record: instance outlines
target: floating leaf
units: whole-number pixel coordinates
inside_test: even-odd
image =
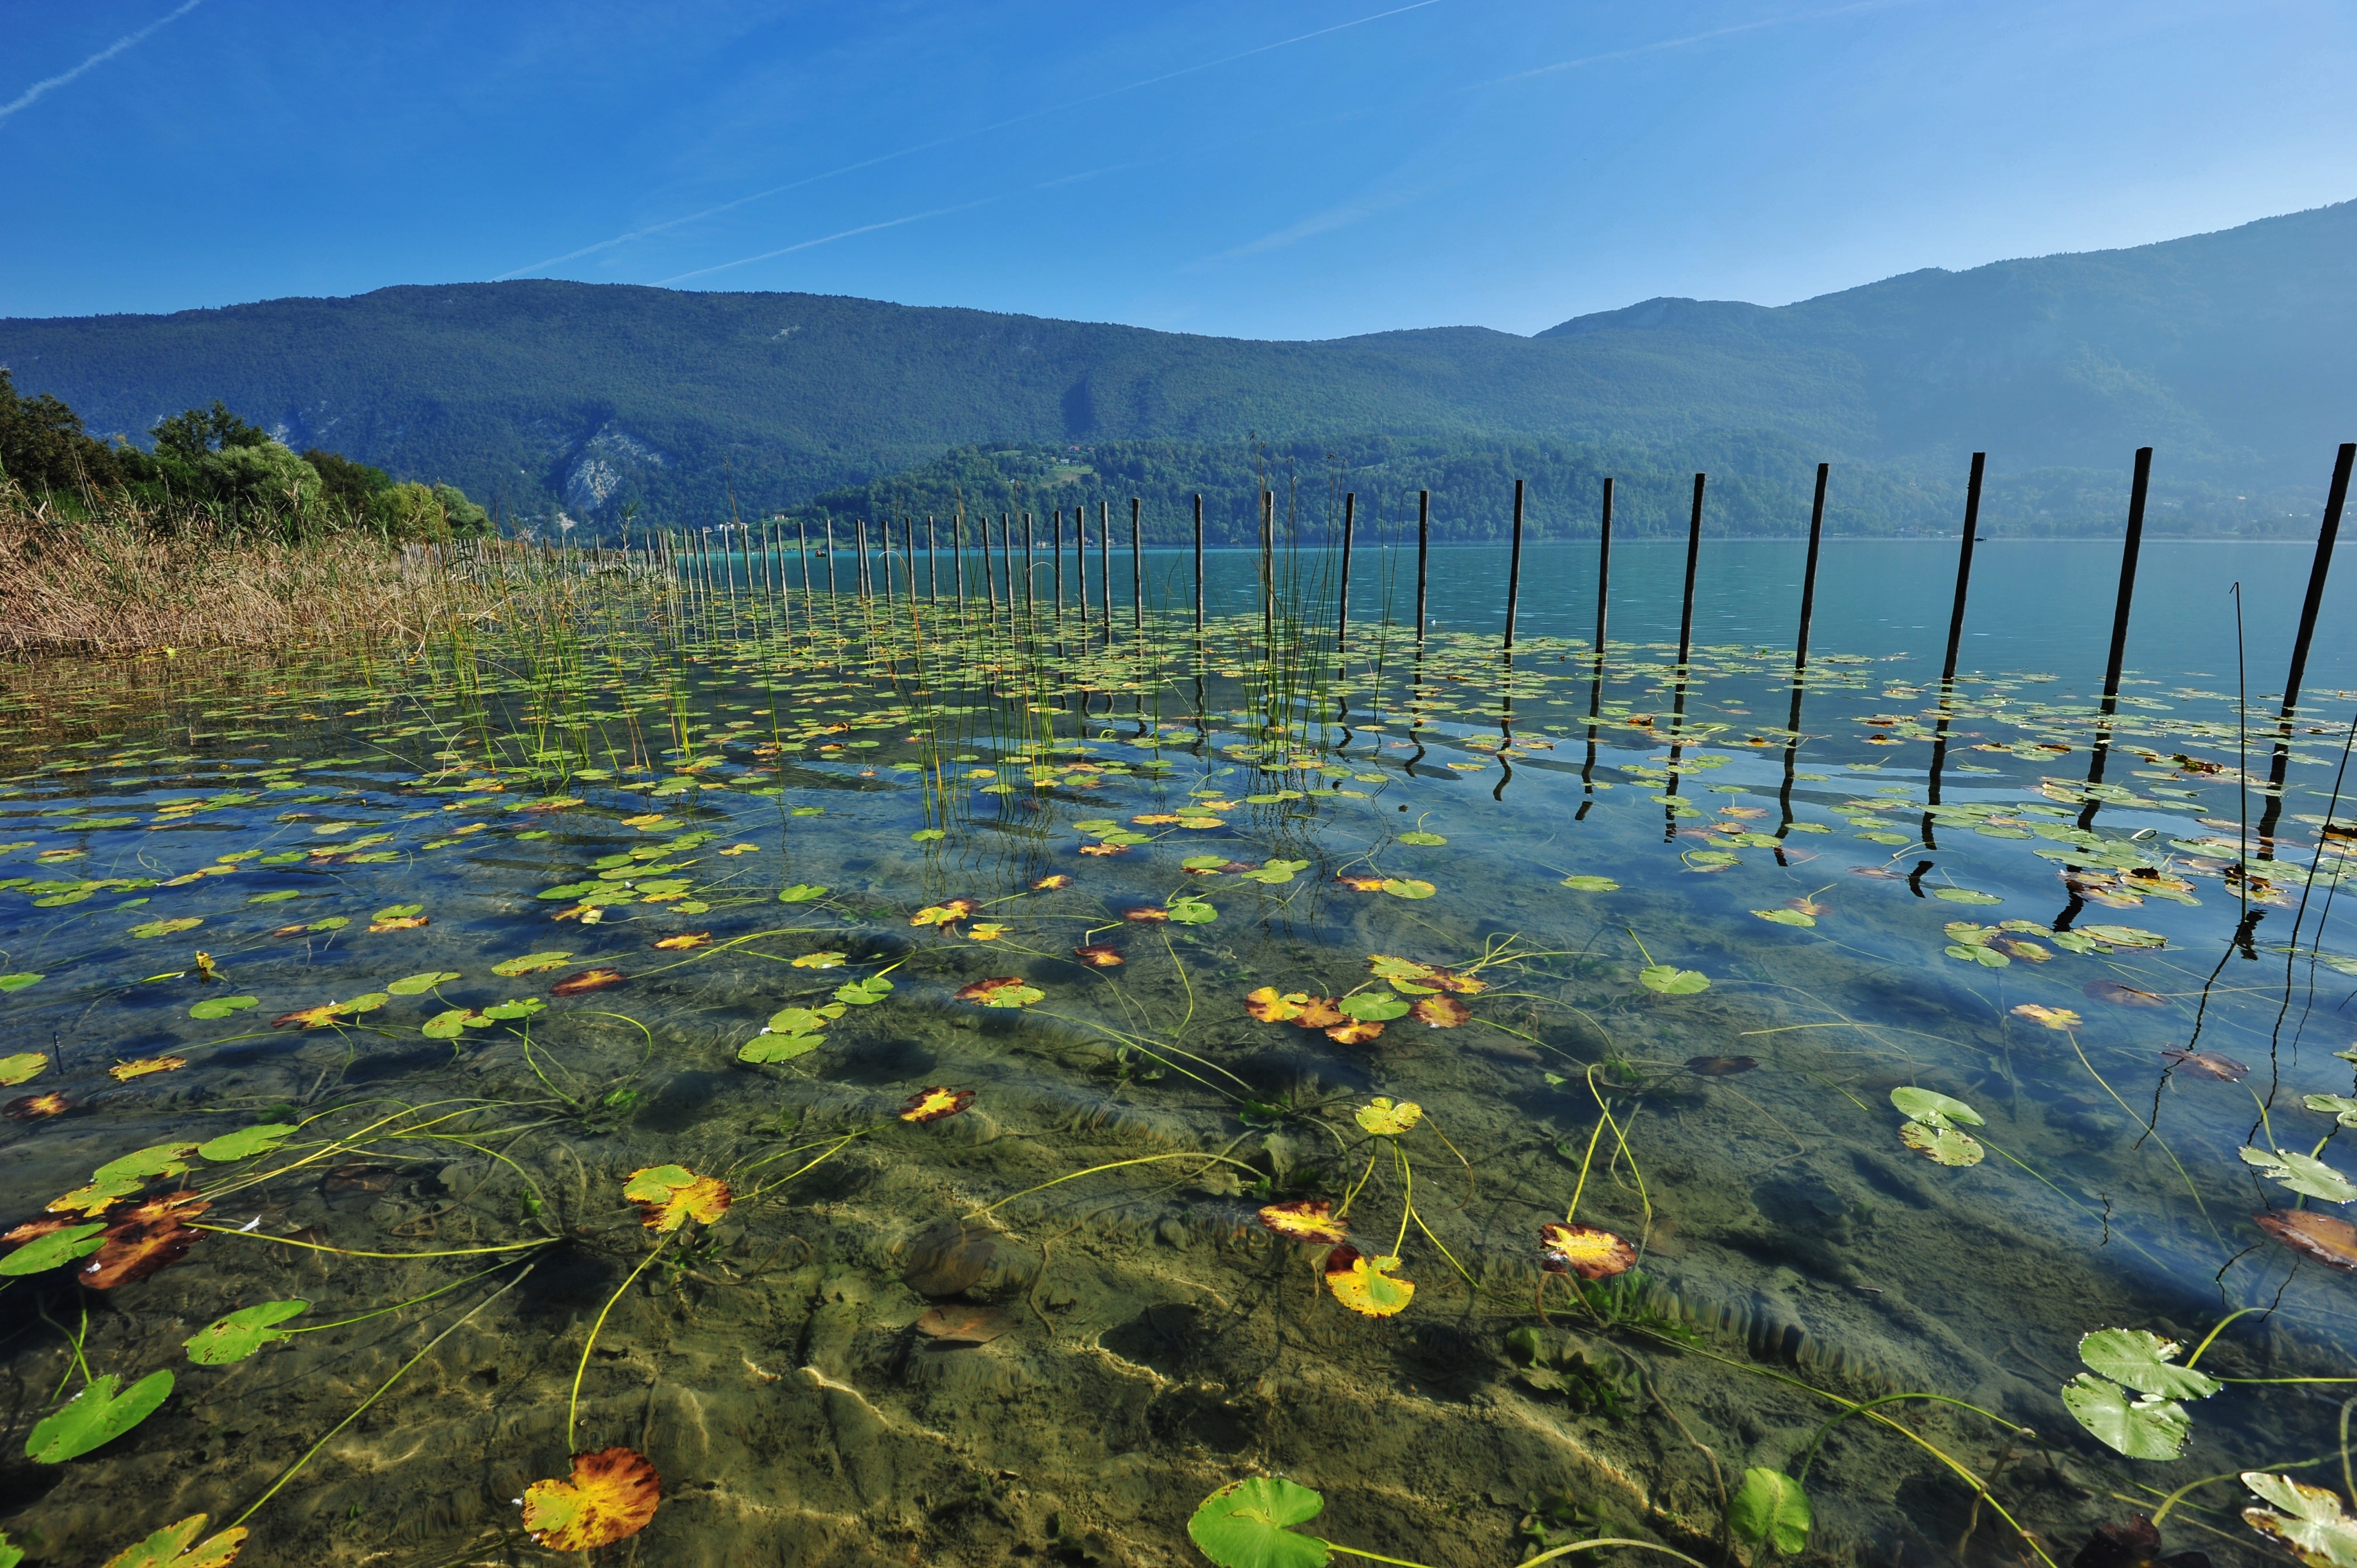
[[[1347,1239],[1347,1227],[1333,1217],[1333,1204],[1329,1200],[1305,1198],[1263,1207],[1256,1211],[1257,1217],[1266,1229],[1288,1239],[1327,1243],[1340,1242]]]
[[[1413,1006],[1412,1015],[1415,1019],[1430,1028],[1456,1028],[1465,1024],[1472,1018],[1469,1009],[1453,996],[1442,994],[1419,999]]]
[[[1817,923],[1813,915],[1791,908],[1756,909],[1749,911],[1753,916],[1769,922],[1790,927],[1813,928]]]
[[[62,1408],[35,1423],[24,1447],[27,1456],[41,1464],[59,1464],[87,1454],[131,1430],[149,1416],[172,1393],[176,1381],[170,1370],[160,1370],[145,1377],[126,1390],[119,1390],[118,1375],[108,1373],[96,1378]]]
[[[1445,845],[1448,841],[1442,835],[1426,832],[1417,831],[1397,834],[1398,843],[1421,846],[1435,846]]]
[[[459,972],[426,972],[403,978],[388,983],[386,990],[393,995],[414,995],[422,994],[443,983],[461,978]]]
[[[894,988],[892,983],[883,975],[879,974],[848,982],[832,993],[836,1002],[849,1005],[875,1005],[886,1000]]]
[[[373,920],[380,921],[408,918],[421,915],[424,906],[416,904],[397,904],[381,908],[371,917]]]
[[[801,1033],[814,1032],[823,1029],[828,1023],[842,1016],[846,1010],[841,1004],[832,1004],[821,1008],[790,1006],[780,1009],[767,1020],[767,1027],[773,1031],[783,1033]]]
[[[1392,896],[1411,900],[1418,900],[1433,897],[1437,889],[1431,882],[1416,879],[1388,878],[1380,883],[1381,890]]]
[[[188,1016],[199,1020],[216,1020],[229,1016],[237,1012],[255,1006],[259,998],[249,995],[237,995],[208,998],[194,1004],[189,1010]]]
[[[1972,1137],[1949,1126],[1910,1121],[1900,1128],[1901,1143],[1941,1165],[1954,1167],[1969,1167],[1981,1162],[1986,1153],[1985,1147]]]
[[[1375,1135],[1398,1136],[1409,1131],[1422,1119],[1422,1107],[1415,1101],[1403,1101],[1395,1104],[1387,1097],[1377,1097],[1355,1112],[1355,1120],[1363,1130]]]
[[[493,1021],[487,1014],[456,1007],[436,1015],[421,1026],[421,1033],[429,1038],[454,1039],[460,1036],[464,1029],[470,1027],[487,1027]]]
[[[1585,892],[1608,892],[1620,890],[1620,885],[1610,877],[1589,874],[1577,874],[1562,878],[1559,885],[1572,890]]]
[[[623,982],[627,978],[621,972],[608,968],[592,968],[576,972],[555,983],[550,988],[551,996],[565,997],[607,988]]]
[[[798,957],[791,961],[791,966],[813,970],[825,970],[843,966],[848,955],[845,952],[829,950],[813,952]]]
[[[27,988],[45,977],[39,973],[14,973],[0,976],[0,993],[11,993]]]
[[[291,1339],[292,1332],[273,1326],[303,1313],[310,1304],[300,1300],[271,1301],[234,1311],[213,1322],[184,1342],[188,1359],[197,1364],[213,1366],[235,1363],[250,1358],[266,1344]]]
[[[826,886],[803,884],[797,884],[783,889],[777,897],[777,902],[791,904],[815,901],[824,897],[829,890]]]
[[[1376,992],[1362,992],[1338,999],[1334,1004],[1339,1011],[1352,1019],[1363,1022],[1383,1022],[1405,1016],[1410,1010],[1409,1003],[1398,995]],[[1441,997],[1433,1000],[1450,1002],[1448,998]]]
[[[1032,885],[1035,890],[1049,891],[1061,889],[1071,886],[1074,880],[1070,875],[1057,874],[1040,878]]]
[[[163,1056],[124,1062],[109,1069],[109,1074],[119,1081],[128,1081],[151,1074],[179,1069],[187,1065],[185,1058],[173,1056]]]
[[[1370,1258],[1345,1243],[1335,1247],[1326,1261],[1324,1277],[1329,1289],[1345,1307],[1367,1316],[1385,1317],[1396,1315],[1409,1305],[1415,1288],[1412,1282],[1394,1276],[1402,1261],[1393,1256]]]
[[[231,1526],[193,1545],[208,1521],[209,1515],[199,1512],[160,1530],[109,1559],[102,1568],[225,1568],[234,1561],[250,1532],[244,1526]]]
[[[1636,1260],[1635,1249],[1628,1241],[1609,1230],[1563,1222],[1549,1222],[1540,1227],[1541,1267],[1547,1272],[1573,1273],[1587,1281],[1614,1276],[1632,1267]]]
[[[2341,1271],[2357,1273],[2357,1224],[2316,1211],[2290,1210],[2255,1214],[2254,1220],[2268,1236],[2289,1250]]]
[[[1103,944],[1092,944],[1072,949],[1074,958],[1092,968],[1107,969],[1122,965],[1125,961],[1115,948]]]
[[[145,1186],[144,1180],[135,1177],[124,1177],[93,1182],[50,1201],[46,1207],[50,1213],[79,1212],[87,1215],[101,1214],[123,1198],[136,1193]]]
[[[1746,1469],[1742,1483],[1727,1504],[1727,1521],[1731,1533],[1755,1546],[1767,1546],[1788,1557],[1803,1552],[1813,1522],[1811,1505],[1800,1482],[1778,1471],[1757,1466]]]
[[[956,1000],[998,1008],[1018,1008],[1044,999],[1045,993],[1030,984],[1021,977],[992,977],[971,983],[953,993]]]
[[[103,1183],[124,1180],[143,1180],[150,1177],[180,1176],[188,1169],[188,1160],[199,1147],[195,1142],[178,1142],[146,1147],[117,1157],[100,1165],[93,1174],[95,1182]]]
[[[2163,1061],[2171,1069],[2181,1068],[2194,1074],[2229,1082],[2238,1082],[2247,1077],[2250,1069],[2246,1065],[2219,1053],[2198,1051],[2181,1047],[2169,1047],[2160,1053]],[[2313,1101],[2319,1097],[2310,1096],[2309,1108],[2317,1109]],[[2351,1101],[2352,1109],[2357,1109],[2357,1101]]]
[[[919,1124],[928,1123],[958,1114],[966,1109],[974,1098],[974,1091],[968,1090],[952,1090],[945,1088],[935,1087],[921,1090],[909,1096],[899,1114],[900,1120]]]
[[[1241,879],[1270,886],[1281,886],[1290,881],[1297,875],[1308,867],[1310,862],[1272,858],[1262,863],[1258,867],[1240,872]]]
[[[2285,1515],[2256,1508],[2244,1509],[2243,1516],[2249,1527],[2277,1539],[2309,1568],[2349,1568],[2357,1563],[2357,1521],[2344,1514],[2340,1497],[2329,1489],[2307,1485],[2288,1477],[2254,1471],[2242,1474],[2241,1479],[2260,1498],[2287,1511]]]
[[[1265,1022],[1294,1022],[1311,999],[1304,993],[1280,993],[1272,986],[1264,986],[1249,993],[1245,1000],[1246,1011],[1255,1019]]]
[[[909,835],[912,842],[924,843],[939,842],[946,837],[946,830],[937,829],[926,829],[914,832]],[[730,852],[723,850],[724,854]]]
[[[765,1064],[791,1060],[808,1053],[824,1043],[823,1036],[816,1034],[777,1033],[770,1032],[757,1036],[739,1049],[738,1058],[749,1063]]]
[[[13,1086],[31,1080],[49,1066],[49,1056],[41,1052],[20,1052],[0,1058],[0,1086]]]
[[[1944,950],[1947,956],[1964,961],[1975,962],[1986,967],[1993,968],[2008,966],[2012,961],[2009,955],[1988,945],[1977,943],[1950,944]]]
[[[382,917],[373,920],[367,929],[370,933],[374,934],[418,929],[430,924],[430,918],[421,915]]]
[[[1210,923],[1217,919],[1217,909],[1209,902],[1190,897],[1179,896],[1169,900],[1168,907],[1168,919],[1180,924],[1196,925]]]
[[[952,898],[940,905],[920,908],[909,923],[913,927],[945,927],[972,917],[978,907],[974,900],[966,898]]]
[[[710,932],[705,931],[681,934],[659,940],[652,946],[658,950],[686,950],[708,944],[711,940]]]
[[[1674,964],[1653,963],[1641,970],[1638,976],[1641,984],[1652,991],[1667,995],[1691,995],[1707,989],[1710,983],[1708,977],[1699,972],[1677,969]]]
[[[299,1130],[296,1125],[285,1123],[266,1123],[251,1126],[221,1135],[197,1145],[196,1154],[211,1163],[228,1163],[273,1151],[278,1144]]]
[[[2310,1094],[2304,1097],[2303,1103],[2310,1111],[2335,1116],[2338,1125],[2344,1127],[2357,1127],[2357,1098],[2328,1094]]]
[[[2061,1390],[2062,1403],[2086,1430],[2109,1447],[2128,1457],[2147,1460],[2171,1460],[2180,1456],[2190,1434],[2190,1421],[2181,1403],[2147,1395],[2131,1402],[2126,1389],[2089,1373],[2082,1373]]]
[[[107,1227],[95,1222],[76,1225],[57,1221],[55,1229],[47,1230],[22,1243],[0,1260],[0,1276],[24,1276],[38,1273],[88,1255],[104,1245],[100,1235]]]
[[[1984,1118],[1969,1105],[1947,1096],[1914,1086],[1902,1086],[1890,1090],[1889,1101],[1897,1110],[1911,1120],[1941,1127],[1959,1122],[1968,1125],[1983,1125]]]
[[[2012,1015],[2027,1019],[2050,1030],[2063,1031],[2076,1027],[2082,1021],[2081,1015],[2072,1009],[2050,1007],[2035,1004],[2023,1004],[2011,1008]]]
[[[2246,1146],[2238,1151],[2244,1162],[2260,1169],[2262,1175],[2302,1194],[2343,1205],[2357,1199],[2357,1187],[2335,1169],[2319,1159],[2294,1152],[2270,1151]]]
[[[569,951],[539,951],[504,961],[492,966],[491,972],[496,975],[510,978],[561,966],[574,955]]]
[[[205,923],[201,918],[184,917],[149,921],[131,928],[128,934],[134,938],[149,939],[170,935],[198,927]]]
[[[0,1115],[11,1120],[28,1121],[61,1114],[71,1106],[63,1093],[55,1090],[15,1099],[0,1108]]]
[[[638,1204],[643,1227],[662,1232],[676,1231],[690,1218],[707,1226],[717,1221],[730,1207],[731,1193],[727,1184],[713,1176],[699,1176],[682,1165],[669,1165],[635,1170],[623,1187],[624,1197]]]
[[[1353,1021],[1326,1026],[1324,1032],[1329,1037],[1340,1043],[1351,1045],[1364,1044],[1380,1036],[1387,1026],[1382,1021]]]
[[[2003,901],[2000,897],[1964,888],[1949,886],[1933,889],[1933,897],[1948,902],[1970,905],[1996,905]]]
[[[2081,934],[2114,948],[2157,950],[2166,947],[2166,938],[2159,933],[2123,925],[2103,924],[2077,928]]]
[[[561,1551],[590,1551],[636,1534],[651,1521],[660,1502],[660,1478],[649,1461],[630,1448],[617,1446],[573,1456],[570,1479],[539,1479],[527,1487],[522,1499],[522,1524],[537,1544]]]
[[[92,1289],[109,1289],[145,1278],[184,1258],[201,1233],[181,1224],[176,1214],[150,1219],[132,1219],[109,1227],[102,1234],[102,1244],[77,1275],[79,1283]],[[195,1212],[201,1212],[205,1205],[191,1206]]]
[[[1331,1560],[1325,1541],[1286,1528],[1314,1519],[1323,1508],[1321,1495],[1282,1477],[1254,1477],[1228,1484],[1206,1498],[1187,1524],[1189,1536],[1218,1568],[1321,1568]]]
[[[2092,1370],[2139,1392],[2178,1400],[2205,1398],[2220,1391],[2225,1385],[2192,1369],[2173,1364],[2181,1346],[2143,1330],[2106,1327],[2082,1337],[2079,1348],[2082,1361]]]

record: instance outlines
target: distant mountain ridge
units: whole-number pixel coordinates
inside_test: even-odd
[[[693,293],[549,281],[393,287],[346,299],[289,299],[164,316],[0,319],[0,357],[25,392],[55,392],[99,430],[140,434],[160,415],[217,398],[298,446],[327,446],[408,478],[449,480],[521,519],[708,521],[786,509],[936,464],[950,448],[1165,444],[1245,473],[1252,436],[1360,449],[1386,439],[1491,451],[1511,439],[1578,449],[1580,464],[1666,472],[1689,462],[1760,480],[1762,516],[1786,517],[1817,459],[1873,470],[1885,524],[1948,525],[1965,453],[1981,447],[2006,493],[2105,495],[2136,445],[2156,446],[2160,484],[2222,524],[2282,515],[2321,487],[2334,443],[2357,435],[2357,202],[2133,249],[2004,262],[1956,274],[1929,269],[1781,307],[1664,298],[1569,320],[1530,338],[1458,326],[1310,342],[1258,341],[811,295]]]

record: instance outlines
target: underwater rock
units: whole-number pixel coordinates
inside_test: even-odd
[[[919,1294],[934,1298],[961,1295],[982,1301],[995,1301],[1021,1294],[1037,1279],[1042,1264],[1035,1255],[985,1227],[952,1221],[938,1225],[914,1238],[904,1250],[903,1283]]]

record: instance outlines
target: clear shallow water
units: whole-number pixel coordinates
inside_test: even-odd
[[[125,1154],[291,1125],[274,1153],[185,1163],[145,1189],[202,1195],[187,1256],[144,1278],[81,1290],[70,1265],[14,1281],[5,1530],[50,1562],[95,1561],[193,1511],[234,1519],[435,1337],[468,1317],[252,1513],[245,1563],[542,1561],[511,1500],[576,1452],[627,1444],[662,1475],[662,1506],[616,1562],[1190,1562],[1185,1519],[1211,1487],[1265,1467],[1320,1489],[1332,1540],[1432,1564],[1512,1563],[1535,1540],[1638,1533],[1715,1560],[1721,1481],[1753,1465],[1793,1470],[1839,1399],[1918,1389],[1972,1402],[2035,1438],[1951,1407],[1899,1406],[2060,1559],[2093,1527],[2200,1477],[2332,1455],[2339,1389],[2244,1383],[2194,1404],[2184,1459],[2133,1462],[2096,1444],[2059,1402],[2088,1330],[2136,1326],[2191,1344],[2239,1306],[2201,1367],[2242,1378],[2348,1376],[2351,1281],[2269,1241],[2250,1217],[2297,1200],[2236,1155],[2247,1143],[2308,1150],[2334,1127],[2300,1097],[2349,1091],[2351,954],[2329,908],[2339,854],[2320,853],[2352,651],[2329,609],[2294,758],[2243,956],[2228,579],[2244,577],[2253,692],[2276,684],[2307,557],[2277,547],[2151,546],[2104,786],[2085,789],[2116,554],[2078,543],[1989,547],[1931,809],[1952,544],[1830,546],[1799,745],[1785,732],[1797,546],[1713,546],[1677,738],[1675,547],[1615,551],[1614,653],[1594,691],[1581,551],[1532,552],[1512,676],[1491,641],[1504,553],[1436,551],[1435,633],[1421,661],[1369,626],[1339,683],[1321,655],[1267,679],[1246,557],[1213,556],[1215,635],[1200,674],[1184,615],[1109,657],[1048,628],[1023,647],[948,612],[751,599],[683,621],[647,614],[376,661],[55,663],[17,671],[5,865],[8,1048],[51,1058],[11,1095],[62,1094],[65,1111],[6,1122],[5,1197],[27,1219]],[[1860,1417],[1838,1426],[1810,1470],[1819,1552],[1867,1561],[2020,1560],[2020,1540],[1925,1447]],[[1538,1325],[1539,1233],[1577,1211],[1642,1249],[1616,1298],[1548,1288],[1550,1355],[1577,1333],[1595,1372],[1532,1378],[1507,1336]],[[74,1336],[92,1374],[175,1373],[173,1396],[125,1436],[60,1466],[15,1456],[75,1369]],[[1353,1315],[1319,1279],[1325,1250],[1270,1236],[1254,1210],[1351,1194],[1348,1230],[1416,1288],[1396,1316]],[[1249,996],[1410,998],[1370,972],[1376,955],[1471,974],[1480,987],[1358,1039],[1254,1016]],[[233,1307],[301,1299],[305,1329],[436,1296],[206,1367],[182,1343]],[[657,1244],[622,1187],[662,1165],[729,1183],[733,1207]],[[1943,1167],[1904,1144],[1891,1090],[1914,1086],[1971,1106],[1984,1160]],[[2170,1545],[2258,1562],[2231,1481],[2195,1492],[2169,1517]],[[1394,1154],[1356,1115],[1378,1095],[1424,1109]],[[936,1086],[975,1098],[941,1121],[902,1122],[907,1098]],[[2189,1044],[2251,1069],[2238,1083],[2161,1058]],[[1040,994],[1019,1007],[960,999],[1010,977]],[[1648,961],[1709,980],[1679,994],[1645,986]],[[1353,597],[1378,614],[1380,562]]]

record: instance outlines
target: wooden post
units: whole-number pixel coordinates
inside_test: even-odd
[[[2106,715],[2115,712],[2145,517],[2153,448],[2142,447],[2136,454],[2130,503],[2103,698],[2103,708]]]
[[[1347,654],[1347,637],[1349,618],[1350,577],[1352,555],[1355,513],[1355,492],[1346,492],[1342,528],[1340,576],[1339,596],[1337,641],[1338,657]]]
[[[825,521],[825,558],[827,562],[827,576],[829,584],[830,608],[838,591],[835,570],[835,548],[832,532],[831,515]]]
[[[1196,635],[1200,642],[1204,631],[1202,497],[1200,492],[1193,495],[1193,514],[1194,613]]]
[[[988,532],[988,521],[986,512],[978,518],[979,551],[984,572],[986,599],[993,624],[996,624],[998,605],[996,578],[992,569]]]
[[[1683,594],[1681,631],[1676,662],[1682,678],[1684,668],[1689,661],[1692,632],[1694,599],[1705,498],[1706,474],[1696,473],[1693,486],[1688,549]]]
[[[1084,507],[1076,505],[1074,509],[1074,546],[1076,568],[1077,601],[1082,636],[1085,640],[1089,621],[1089,596],[1087,592]]]
[[[1111,641],[1110,537],[1110,500],[1100,500],[1100,582],[1103,630],[1109,646]]]
[[[962,497],[954,503],[952,518],[952,564],[957,605],[963,625],[967,601],[966,580],[963,565],[963,518]]]
[[[1051,553],[1055,601],[1055,618],[1060,628],[1064,600],[1064,568],[1061,555],[1063,511],[1059,508],[1053,514],[1051,528]]]
[[[802,583],[805,597],[805,613],[807,618],[811,602],[814,596],[812,579],[810,548],[807,535],[806,520],[797,519],[797,533],[800,549]]]
[[[1421,650],[1426,631],[1429,515],[1429,491],[1419,490],[1418,533],[1415,605],[1415,643]]]
[[[927,530],[928,590],[929,603],[939,605],[936,519],[934,514],[929,514]]]
[[[2339,448],[2279,711],[2277,735],[2270,765],[2270,783],[2259,833],[2264,845],[2270,846],[2282,809],[2289,757],[2289,742],[2309,650],[2352,478],[2352,462],[2357,462],[2357,444],[2343,444]]]
[[[1133,496],[1130,499],[1133,571],[1133,609],[1134,631],[1143,634],[1142,590],[1141,499]]]
[[[1806,558],[1794,667],[1796,682],[1806,668],[1810,645],[1815,582],[1820,556],[1820,550],[1830,464],[1821,463],[1818,467]]]
[[[1602,479],[1602,496],[1599,528],[1598,581],[1597,595],[1597,620],[1592,652],[1598,663],[1599,679],[1601,663],[1606,652],[1610,549],[1615,481],[1610,476]]]
[[[1517,616],[1520,563],[1523,537],[1524,508],[1524,480],[1517,478],[1514,482],[1509,587],[1502,652],[1510,655],[1513,645]]]
[[[1013,571],[1013,540],[1011,513],[1001,513],[1001,564],[1007,590],[1006,605],[1010,626],[1016,612],[1017,601]]]
[[[1977,517],[1982,495],[1986,452],[1973,454],[1969,473],[1963,540],[1961,545],[1950,628],[1941,679],[1943,688],[1953,682],[1966,610],[1969,580],[1977,530]]]
[[[1035,567],[1033,514],[1027,510],[1022,513],[1023,525],[1025,576],[1024,581],[1024,602],[1028,620],[1034,607],[1035,591]]]
[[[1264,607],[1264,650],[1272,658],[1274,651],[1274,596],[1273,564],[1274,492],[1264,489],[1262,493],[1258,570]]]

